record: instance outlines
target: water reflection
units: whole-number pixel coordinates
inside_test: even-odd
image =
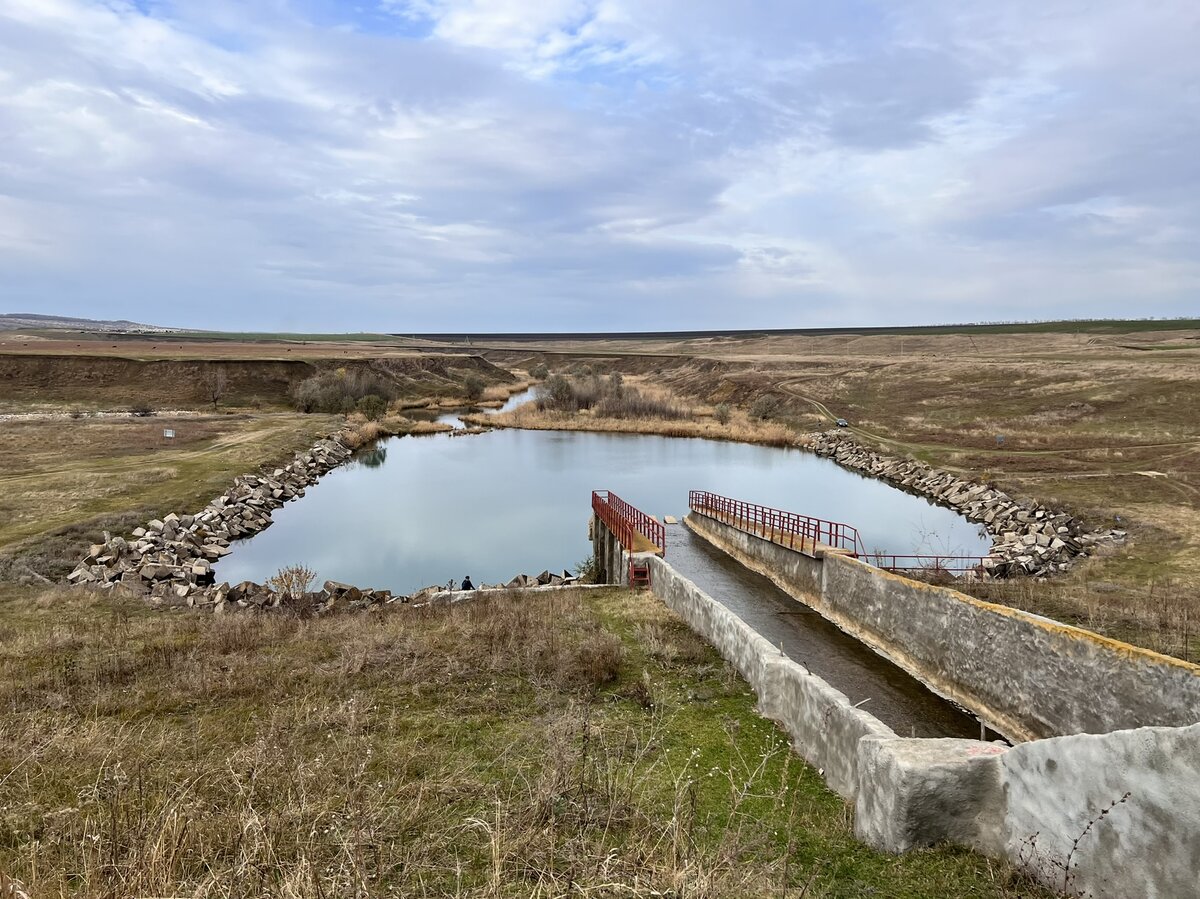
[[[347,465],[351,467],[378,468],[384,465],[387,459],[388,447],[381,442],[358,451]]]
[[[499,414],[511,411],[519,406],[535,399],[538,388],[534,387],[512,395],[499,408],[491,409],[475,407],[455,410],[435,416],[434,420],[440,423],[447,424],[456,429],[460,429],[466,426],[461,416],[465,414],[480,413],[487,415]]]

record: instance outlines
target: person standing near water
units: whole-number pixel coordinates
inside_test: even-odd
[[[463,579],[461,586],[461,590],[466,591],[475,589],[473,584],[469,575]]]

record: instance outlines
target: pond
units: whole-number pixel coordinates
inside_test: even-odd
[[[434,435],[385,439],[307,490],[306,496],[275,511],[273,527],[237,545],[217,567],[218,580],[262,582],[286,565],[301,562],[318,572],[318,577],[406,593],[470,575],[476,585],[508,582],[515,574],[571,569],[591,553],[587,533],[592,489],[609,489],[653,516],[686,515],[689,489],[700,489],[857,526],[868,549],[899,553],[986,554],[989,542],[976,527],[954,512],[879,482],[859,476],[808,452],[709,440],[578,432],[498,430],[471,436]]]

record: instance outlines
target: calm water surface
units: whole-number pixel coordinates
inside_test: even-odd
[[[264,580],[286,565],[301,562],[316,570],[320,577],[404,593],[470,575],[475,583],[504,583],[516,574],[572,568],[591,552],[587,534],[592,489],[610,489],[652,515],[686,515],[689,489],[701,489],[857,526],[869,550],[986,554],[988,543],[971,523],[951,511],[846,470],[807,452],[706,440],[572,432],[499,430],[475,436],[437,435],[388,439],[328,475],[302,498],[274,512],[275,525],[252,539],[235,544],[234,552],[217,566],[217,576],[231,583]]]

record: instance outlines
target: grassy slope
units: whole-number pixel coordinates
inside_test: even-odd
[[[892,858],[853,841],[849,812],[792,753],[779,729],[756,716],[748,687],[675,617],[650,596],[614,590],[521,599],[505,597],[437,610],[408,609],[304,622],[276,617],[201,618],[59,592],[30,597],[8,587],[0,598],[0,870],[27,881],[36,896],[240,896],[525,895],[836,896],[934,897],[1039,895],[991,862],[959,850],[938,849]]]
[[[12,574],[19,577],[28,565],[45,576],[61,577],[72,568],[86,545],[96,541],[104,528],[122,534],[157,514],[195,511],[228,486],[237,475],[283,461],[340,425],[341,416],[286,414],[223,415],[175,419],[164,417],[125,420],[97,419],[9,422],[0,429],[0,553],[18,553],[23,560]],[[164,445],[163,427],[174,427],[178,436],[172,445]],[[0,580],[8,566],[0,557]]]

